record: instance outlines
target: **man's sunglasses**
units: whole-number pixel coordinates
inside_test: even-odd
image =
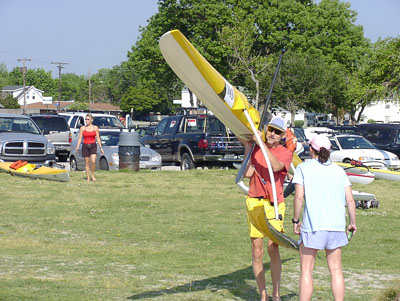
[[[280,135],[284,132],[280,130],[269,126],[270,127],[267,127],[268,132],[272,132],[270,133],[274,132],[276,135]]]

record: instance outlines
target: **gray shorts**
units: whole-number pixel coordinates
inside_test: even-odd
[[[305,232],[301,231],[299,245],[302,241],[305,247],[315,249],[322,250],[324,249],[333,250],[337,248],[342,247],[348,244],[348,239],[345,232],[337,231],[323,231]]]

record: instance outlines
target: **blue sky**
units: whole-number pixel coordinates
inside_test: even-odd
[[[51,71],[54,77],[58,77],[58,70],[52,62],[68,62],[63,71],[87,76],[90,68],[92,75],[102,68],[110,68],[121,63],[127,59],[127,53],[135,43],[139,35],[139,26],[146,26],[149,18],[158,11],[157,0],[0,0],[0,63],[5,63],[9,70],[22,64],[17,61],[18,58],[28,58],[32,60],[27,64],[28,68],[42,68],[47,71]],[[363,25],[365,36],[369,38],[374,42],[380,37],[396,37],[400,35],[400,0],[350,0],[351,9],[358,11],[357,24]]]

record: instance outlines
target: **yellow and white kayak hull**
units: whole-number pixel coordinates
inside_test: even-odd
[[[14,162],[0,162],[0,168],[2,171],[11,173],[13,175],[38,179],[53,180],[51,181],[69,182],[69,175],[68,171],[61,169],[53,168],[46,166],[42,166],[34,164],[27,164],[15,170],[9,167]]]

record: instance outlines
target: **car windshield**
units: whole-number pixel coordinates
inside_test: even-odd
[[[40,130],[39,129],[35,123],[29,118],[9,117],[0,117],[0,132],[21,132],[35,134],[41,134]]]
[[[343,150],[344,149],[375,149],[375,147],[373,144],[363,137],[359,137],[355,136],[356,137],[338,137],[337,139]]]
[[[65,119],[66,123],[67,121],[67,124],[70,118],[70,116],[68,115],[57,115]]]
[[[39,127],[42,130],[47,129],[51,131],[59,131],[57,132],[69,131],[69,128],[67,123],[64,118],[60,117],[50,116],[32,116],[32,118]]]
[[[100,137],[103,146],[117,146],[119,141],[119,132],[111,132],[103,133],[105,132],[100,132]]]
[[[375,142],[386,143],[384,144],[390,143],[394,130],[384,129],[368,129],[365,135],[364,136],[368,139]]]
[[[120,129],[125,128],[121,121],[117,118],[114,116],[94,116],[93,123],[95,125],[99,127],[100,128],[116,128]]]

